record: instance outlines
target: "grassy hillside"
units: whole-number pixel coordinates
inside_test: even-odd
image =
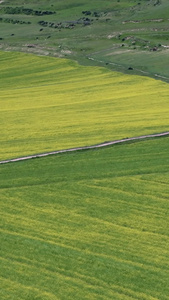
[[[0,152],[0,159],[16,157],[22,155],[37,153],[52,150],[93,144],[113,139],[152,133],[167,131],[169,124],[168,92],[169,92],[168,84],[143,77],[124,75],[120,73],[113,73],[105,68],[91,67],[83,67],[69,60],[59,59],[47,57],[39,57],[16,53],[6,53],[0,52],[1,86],[0,85],[1,94],[1,109],[0,122],[1,128],[0,141],[1,145]]]
[[[169,138],[160,138],[160,139],[111,147],[106,149],[50,157],[15,164],[1,165],[0,172],[1,226],[1,299],[32,299],[46,300],[57,299],[111,299],[115,300],[124,299],[165,300],[169,299],[169,267],[168,263],[169,249],[169,232],[168,207],[169,190],[168,186],[169,174],[169,156],[168,152]]]
[[[69,57],[83,64],[88,64],[105,66],[111,69],[136,74],[141,74],[157,78],[157,74],[163,80],[169,81],[169,71],[167,63],[169,52],[169,37],[168,33],[169,25],[168,14],[169,8],[169,4],[168,0],[103,0],[94,1],[84,0],[73,0],[69,1],[65,0],[49,0],[31,1],[5,0],[0,5],[0,48],[3,50],[10,50],[30,52],[42,55],[46,55],[60,57]],[[127,68],[134,68],[132,71]],[[88,59],[92,57],[92,61]]]
[[[4,165],[0,165],[0,182],[1,232],[0,249],[1,263],[0,274],[1,282],[0,299],[5,300],[110,300],[169,300],[169,294],[169,237],[168,204],[169,156],[168,151],[169,137],[125,144],[98,150],[83,151]],[[5,0],[0,2],[0,160],[43,152],[93,144],[116,139],[168,131],[169,126],[168,83],[137,75],[144,75],[169,82],[168,58],[169,54],[169,1],[165,0],[43,0]]]

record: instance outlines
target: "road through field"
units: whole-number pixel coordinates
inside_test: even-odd
[[[83,150],[95,149],[104,147],[116,144],[125,143],[125,142],[141,140],[142,139],[153,138],[158,137],[169,136],[169,131],[166,132],[154,134],[144,135],[135,137],[127,138],[111,141],[89,146],[77,147],[68,149],[64,149],[50,152],[45,153],[37,154],[11,159],[0,161],[0,164],[4,164],[12,162],[16,162],[25,160],[43,157],[51,155],[59,154],[63,153],[72,152]]]

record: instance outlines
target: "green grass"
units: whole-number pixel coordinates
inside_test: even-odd
[[[142,74],[150,77],[152,77],[163,80],[167,80],[168,72],[166,68],[166,62],[168,59],[168,51],[164,52],[162,56],[160,52],[156,53],[154,52],[136,51],[131,48],[131,49],[126,48],[124,47],[123,49],[109,50],[103,52],[97,53],[92,55],[92,59],[93,58],[97,61],[101,60],[109,64],[109,67],[115,69],[119,69],[120,71],[124,71],[128,69],[128,67],[132,67],[134,71],[128,71],[128,73],[133,74],[140,74],[142,73],[139,72],[143,72]],[[161,71],[157,72],[156,73],[158,67]],[[154,75],[157,74],[158,76]],[[113,65],[110,64],[113,63]]]
[[[110,299],[169,300],[169,267],[168,263],[169,249],[169,235],[168,204],[169,192],[168,184],[169,178],[169,156],[168,152],[169,137],[116,146],[96,151],[89,151],[65,155],[61,155],[0,166],[0,176],[1,222],[2,227],[1,238],[1,299],[5,300],[18,299],[23,300],[80,299]]]
[[[168,105],[168,84],[143,77],[125,75],[116,72],[112,72],[105,68],[91,67],[83,67],[72,61],[47,57],[38,57],[30,55],[15,53],[8,53],[0,52],[1,84],[1,107],[0,124],[1,128],[0,141],[1,145],[0,154],[0,159],[10,158],[30,154],[53,150],[93,144],[109,140],[140,135],[160,132],[168,130],[169,122],[168,116],[169,112]]]
[[[168,152],[169,138],[159,138],[152,140],[125,144],[93,151],[85,151],[16,163],[0,165],[1,237],[0,244],[1,264],[0,273],[1,283],[0,300],[66,300],[71,299],[106,300],[169,300],[169,282],[169,223],[168,219],[169,179],[169,157]],[[116,70],[132,74],[145,74],[153,78],[157,74],[167,81],[169,77],[168,60],[168,50],[163,46],[169,46],[168,33],[168,13],[169,5],[167,0],[160,1],[160,5],[154,5],[156,0],[147,1],[119,0],[93,1],[77,0],[65,1],[43,0],[37,1],[9,0],[0,4],[0,50],[30,52],[44,57],[14,52],[0,52],[0,82],[1,105],[0,126],[0,160],[59,149],[93,144],[115,139],[167,131],[169,126],[168,84],[144,77],[125,75],[110,70]],[[91,25],[77,24],[74,29],[43,27],[37,22],[43,20],[53,23],[75,21],[82,17],[85,9],[100,14],[98,20],[94,16]],[[39,17],[21,14],[7,15],[3,9],[7,6],[22,6],[36,10],[56,10],[56,14]],[[32,23],[23,25],[6,23],[7,18]],[[139,23],[124,23],[124,21],[138,21]],[[151,52],[152,47],[157,47],[157,51]],[[127,70],[129,66],[134,67],[132,71]],[[92,66],[85,67],[77,63]],[[156,22],[161,17],[163,22]]]
[[[4,300],[54,300],[59,299],[132,300],[169,300],[169,282],[169,238],[168,203],[169,157],[168,153],[169,137],[135,143],[129,143],[95,151],[88,151],[56,156],[0,166],[1,234],[1,266],[0,271],[1,285],[0,298]],[[168,62],[168,50],[162,46],[168,46],[168,1],[164,0],[158,5],[153,1],[126,1],[87,1],[82,0],[60,1],[48,0],[35,1],[9,0],[1,4],[0,15],[0,46],[1,50],[29,52],[48,57],[44,57],[8,52],[0,52],[1,107],[0,124],[0,159],[3,159],[52,150],[92,144],[119,138],[159,132],[168,130],[168,84],[143,77],[124,75],[99,67],[83,67],[77,64],[106,66],[112,70],[127,72],[129,66],[133,67],[133,75],[145,70],[147,75],[152,77],[156,74],[169,78]],[[41,20],[58,23],[77,20],[83,17],[83,10],[95,11],[100,14],[98,20],[94,17],[91,25],[85,26],[79,24],[73,29],[43,27],[37,23]],[[22,14],[18,15],[7,15],[2,8],[7,6],[22,6],[35,9],[57,11],[54,15],[40,17]],[[7,18],[32,23],[23,25],[6,23]],[[138,21],[139,23],[123,23],[123,21]],[[155,45],[159,49],[154,52],[150,51]],[[70,58],[76,61],[61,59],[61,57]],[[154,20],[163,18],[162,23]]]
[[[0,4],[0,17],[4,19],[0,22],[1,29],[0,38],[0,48],[3,50],[31,52],[36,54],[60,57],[68,57],[77,61],[82,64],[88,65],[92,62],[87,59],[87,56],[91,56],[96,51],[100,53],[102,65],[114,59],[114,52],[120,52],[114,61],[120,65],[108,66],[115,70],[120,70],[125,73],[128,72],[129,63],[133,62],[132,66],[134,67],[133,74],[142,74],[141,71],[147,68],[148,72],[148,76],[153,77],[157,73],[168,78],[162,78],[169,83],[169,70],[167,66],[168,54],[168,49],[162,46],[169,46],[168,27],[168,15],[169,5],[168,0],[164,0],[160,1],[159,5],[155,5],[156,0],[141,1],[127,0],[114,1],[106,0],[91,1],[87,0],[73,0],[69,1],[65,0],[59,1],[50,0],[30,1],[21,1],[11,0]],[[43,11],[47,10],[57,13],[50,15],[36,16],[21,14],[9,14],[5,13],[5,7],[17,7],[19,6]],[[38,24],[39,21],[45,21],[57,24],[61,22],[63,27],[71,22],[77,21],[83,17],[92,19],[91,25],[75,24],[74,29],[44,27]],[[5,23],[5,19],[10,19],[22,21],[31,22],[31,25],[23,24],[17,24]],[[127,39],[124,43],[119,35],[133,38],[136,42],[135,46],[130,45]],[[104,55],[103,50],[112,54],[111,58]],[[129,23],[123,24],[124,21],[140,21],[140,23]],[[91,15],[85,16],[82,11],[91,11]],[[156,46],[158,50],[152,54],[151,49]],[[138,42],[140,35],[146,37],[141,41]],[[91,64],[100,65],[95,56],[96,60]],[[152,70],[152,60],[148,57],[152,55],[154,57]],[[98,18],[92,15],[95,12],[99,14]],[[146,40],[146,49],[144,46],[144,40]],[[158,19],[162,19],[162,22],[157,22]],[[112,34],[115,38],[109,38]],[[134,69],[139,67],[140,71]],[[125,47],[121,46],[125,43]],[[158,40],[155,36],[158,35]],[[126,52],[126,49],[131,51]]]

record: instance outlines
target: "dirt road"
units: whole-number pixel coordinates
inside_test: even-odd
[[[0,161],[0,164],[6,164],[6,163],[22,161],[35,158],[39,158],[51,155],[59,154],[64,153],[73,152],[83,150],[95,149],[104,147],[112,145],[117,144],[123,143],[131,141],[135,141],[143,139],[154,138],[158,137],[169,136],[169,131],[166,132],[154,134],[144,135],[136,137],[126,138],[112,141],[106,142],[104,142],[100,144],[88,146],[81,147],[77,147],[68,149],[59,150],[45,153],[37,154],[26,156],[21,157],[17,158]]]

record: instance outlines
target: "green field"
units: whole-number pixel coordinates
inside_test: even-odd
[[[169,156],[168,152],[169,137],[152,140],[116,146],[96,151],[89,151],[65,155],[61,155],[18,163],[14,163],[0,166],[0,173],[1,223],[2,227],[1,238],[1,299],[5,300],[18,299],[44,300],[55,299],[100,299],[127,300],[131,299],[148,300],[169,300],[169,260],[169,221],[167,212],[169,208],[169,190],[168,186],[169,176]]]
[[[79,146],[89,145],[119,138],[129,137],[146,134],[156,133],[168,130],[169,122],[169,112],[168,99],[169,89],[168,84],[160,81],[156,81],[145,77],[124,75],[120,73],[108,71],[108,69],[96,67],[83,67],[72,61],[47,57],[38,57],[26,54],[0,52],[1,85],[0,89],[1,95],[1,109],[0,122],[1,128],[0,141],[1,145],[0,152],[0,159],[4,159],[42,152]]]
[[[82,64],[87,65],[91,64],[105,66],[111,69],[129,73],[128,67],[133,67],[132,74],[147,75],[154,78],[156,73],[169,83],[169,67],[163,62],[168,59],[169,51],[169,22],[168,18],[169,4],[168,0],[99,0],[95,1],[83,0],[73,0],[69,1],[65,0],[51,0],[31,1],[5,0],[0,5],[0,49],[10,51],[14,51],[31,52],[36,54],[59,57],[68,57],[77,61]],[[95,59],[90,62],[89,57]],[[147,73],[141,73],[146,70]]]
[[[0,226],[1,230],[0,243],[0,300],[156,300],[169,300],[169,184],[169,136],[119,144],[96,150],[77,151],[14,163],[0,164]],[[169,131],[169,70],[168,66],[169,46],[169,0],[34,0],[0,0],[0,161],[29,155],[82,146],[87,146],[114,140]]]

